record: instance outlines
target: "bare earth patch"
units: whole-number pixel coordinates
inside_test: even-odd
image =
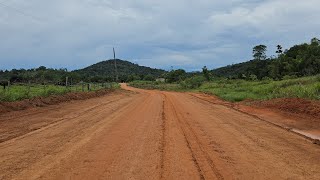
[[[299,98],[283,98],[275,99],[264,101],[251,101],[251,100],[235,103],[227,102],[216,97],[212,95],[204,94],[190,93],[194,96],[216,104],[221,104],[240,111],[254,116],[261,119],[281,127],[311,138],[312,139],[320,139],[320,101],[303,99]]]

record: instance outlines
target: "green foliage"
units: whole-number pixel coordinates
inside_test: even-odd
[[[203,75],[206,79],[208,82],[210,79],[210,77],[211,75],[206,66],[205,65],[202,69],[202,73]]]
[[[216,76],[222,77],[226,77],[232,79],[249,79],[250,75],[256,75],[259,80],[263,78],[268,77],[278,80],[280,80],[288,76],[295,77],[299,77],[316,75],[320,73],[320,42],[317,38],[313,38],[310,44],[306,43],[294,46],[284,52],[282,51],[282,47],[278,44],[276,53],[279,54],[277,58],[263,60],[263,55],[262,51],[267,50],[263,48],[265,47],[260,47],[261,45],[255,47],[253,52],[257,55],[253,57],[257,60],[253,60],[246,62],[220,68],[213,70],[212,73]]]
[[[52,84],[65,84],[67,76],[70,84],[71,82],[74,84],[80,82],[96,82],[94,83],[110,82],[114,81],[115,76],[114,69],[114,61],[112,60],[101,62],[80,70],[69,72],[65,69],[52,69],[41,66],[39,68],[24,70],[26,69],[19,69],[21,70],[14,69],[10,71],[0,71],[0,81],[9,81],[13,83],[27,83],[29,82],[37,84],[51,83]],[[131,63],[127,61],[117,60],[118,71],[120,80],[125,82],[130,81],[143,79],[147,78],[149,80],[157,78],[162,76],[165,72],[164,70],[154,69],[148,67],[140,66],[136,64]]]
[[[129,76],[128,74],[127,81],[128,82],[130,82],[140,80],[140,77],[139,76],[134,74],[130,74]]]
[[[202,76],[196,76],[188,78],[180,83],[180,85],[183,87],[181,88],[188,89],[192,89],[199,88],[206,80],[206,78]]]
[[[81,84],[73,86],[69,86],[68,88],[64,86],[48,85],[41,85],[32,84],[28,85],[13,85],[8,88],[4,89],[0,89],[0,102],[10,102],[17,101],[25,99],[29,99],[35,97],[46,97],[52,95],[59,95],[64,94],[70,92],[77,92],[88,91],[86,84],[85,84],[83,89]],[[94,91],[107,88],[119,88],[119,85],[110,83],[102,85],[102,84],[91,85],[91,91]]]
[[[182,69],[177,69],[179,70],[173,70],[166,74],[166,79],[168,83],[174,83],[182,81],[187,77],[187,75],[186,71]]]
[[[143,89],[148,89],[152,90],[155,89],[161,90],[176,91],[180,91],[181,89],[180,85],[179,84],[171,83],[160,82],[152,81],[134,81],[129,83],[130,86]]]
[[[320,100],[320,82],[317,76],[313,76],[311,77],[307,77],[277,81],[272,81],[268,79],[261,81],[232,80],[224,79],[224,80],[209,82],[201,86],[198,90],[204,92],[211,93],[229,101],[241,101],[247,99],[258,100],[262,100],[276,98],[295,98],[293,97],[302,98],[315,99]]]
[[[143,80],[147,75],[147,79],[155,79],[162,76],[165,72],[164,70],[149,68],[150,67],[140,66],[138,65],[130,62],[117,59],[117,66],[119,78],[120,81],[124,82],[128,82],[136,80]],[[103,61],[83,69],[74,71],[76,73],[80,74],[83,81],[89,82],[91,77],[102,77],[99,79],[106,81],[113,81],[115,77],[114,62],[114,60],[106,60],[108,61]]]
[[[155,77],[150,74],[149,74],[145,76],[143,80],[148,81],[155,81]]]
[[[267,46],[263,45],[258,45],[254,47],[253,50],[253,56],[255,60],[265,60],[266,58],[266,56]]]

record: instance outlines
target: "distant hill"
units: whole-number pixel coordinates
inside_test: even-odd
[[[257,76],[260,79],[269,76],[269,71],[270,71],[268,67],[272,64],[273,60],[262,60],[264,61],[258,60],[251,60],[249,61],[240,63],[219,68],[212,70],[211,73],[215,76],[221,77],[236,78],[243,78],[243,76],[249,76],[253,74]]]
[[[128,61],[118,59],[116,60],[117,64],[117,67],[118,71],[119,79],[123,81],[127,81],[129,77],[129,79],[141,79],[148,78],[152,79],[157,78],[162,76],[166,71],[159,69],[152,68],[138,65],[139,64],[135,64]],[[89,78],[87,77],[98,78],[106,78],[110,80],[114,79],[115,75],[115,71],[114,60],[107,60],[95,64],[90,66],[83,69],[78,70],[74,71],[84,77]]]
[[[286,76],[289,77],[293,77],[308,76],[320,74],[320,40],[316,38],[313,38],[310,43],[306,43],[295,45],[287,50],[283,52],[277,52],[277,57],[270,58],[266,60],[253,60],[220,68],[212,70],[211,73],[216,76],[232,78],[251,79],[261,79],[265,78],[282,79]]]
[[[83,81],[86,82],[110,82],[115,80],[115,75],[114,60],[106,60],[87,67],[82,69],[70,72],[65,69],[54,69],[41,66],[39,68],[27,69],[14,69],[10,71],[4,71],[0,70],[0,81],[9,81],[13,83],[29,83],[27,82],[36,83],[64,83],[67,77],[75,83]],[[119,78],[120,81],[127,81],[125,82],[136,80],[153,80],[164,75],[166,71],[143,66],[126,61],[117,59],[117,63]]]

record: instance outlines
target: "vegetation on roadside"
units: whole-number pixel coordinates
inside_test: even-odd
[[[253,100],[264,100],[276,98],[304,98],[311,99],[320,100],[320,75],[316,76],[306,77],[291,79],[286,79],[279,81],[275,81],[271,79],[267,79],[260,81],[233,80],[231,79],[222,79],[210,82],[205,83],[196,90],[198,91],[213,94],[225,100],[232,101],[240,101],[248,99]]]
[[[175,91],[179,91],[183,90],[180,86],[179,84],[175,83],[158,82],[154,81],[133,81],[129,83],[130,86],[143,89],[154,90],[160,90]]]
[[[35,97],[47,97],[51,95],[61,95],[66,93],[75,92],[82,92],[95,91],[103,89],[106,89],[119,88],[119,85],[114,83],[110,83],[106,84],[91,84],[90,85],[86,84],[80,85],[82,84],[67,87],[63,86],[51,85],[41,85],[33,84],[29,85],[21,84],[13,85],[6,89],[0,88],[0,102],[10,102],[17,101],[25,99],[29,99]]]

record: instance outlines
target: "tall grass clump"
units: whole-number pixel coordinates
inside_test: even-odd
[[[13,85],[5,89],[1,88],[0,91],[0,102],[8,102],[19,101],[24,99],[28,99],[36,97],[47,97],[53,95],[60,95],[65,94],[71,92],[77,92],[88,91],[87,84],[83,85],[80,85],[82,84],[67,87],[63,86],[49,85],[28,84],[28,85],[19,84],[17,85]],[[120,88],[120,85],[116,83],[109,83],[103,85],[99,84],[91,85],[89,90],[93,91],[107,88],[108,89]]]
[[[227,79],[216,81],[206,83],[199,88],[199,91],[211,93],[229,101],[241,101],[246,99],[259,100],[263,100],[275,98],[303,98],[320,100],[320,76],[314,76],[312,77],[307,77],[292,79],[287,79],[280,81],[265,80],[259,81],[232,80]]]

